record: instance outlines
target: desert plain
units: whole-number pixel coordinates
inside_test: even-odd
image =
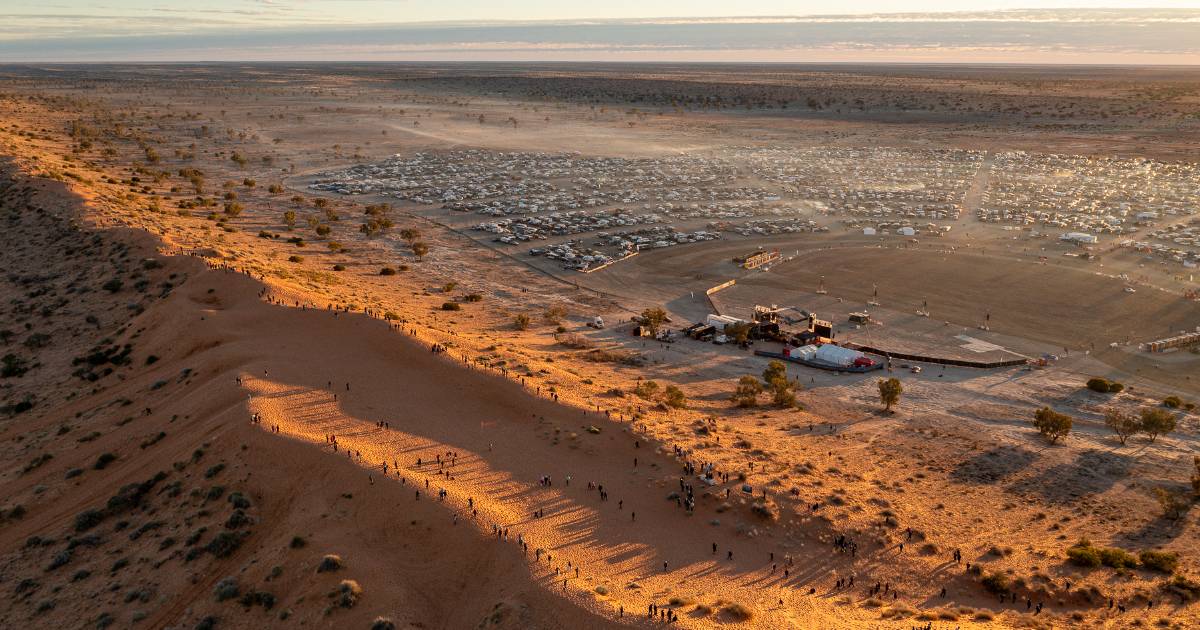
[[[1193,346],[1152,353],[1146,344],[1200,327],[1200,72],[1190,68],[746,65],[212,64],[0,66],[0,292],[0,442],[0,626],[17,627],[588,628],[592,627],[931,628],[1189,628],[1200,624],[1197,413],[1200,356]],[[836,341],[915,356],[1013,365],[985,368],[870,355],[887,369],[860,374],[782,363],[782,379],[755,350],[780,351],[777,340],[715,344],[678,333],[714,313],[749,320],[756,305],[775,307],[785,330],[798,331],[810,313],[833,323]],[[1033,426],[1039,409],[1071,418],[1070,433],[1048,436]],[[1108,425],[1149,415],[1171,425],[1119,435]],[[879,380],[896,378],[904,388],[895,404],[882,405]],[[755,252],[779,252],[778,260],[754,270],[735,262]],[[769,391],[731,399],[744,376]]]

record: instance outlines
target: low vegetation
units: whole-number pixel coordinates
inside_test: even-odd
[[[1033,423],[1034,427],[1054,444],[1060,439],[1069,435],[1073,425],[1073,417],[1057,412],[1048,407],[1043,407],[1035,412]]]
[[[880,379],[877,383],[881,403],[885,405],[885,412],[890,412],[892,406],[898,403],[903,392],[903,386],[899,379],[893,377],[886,379]]]

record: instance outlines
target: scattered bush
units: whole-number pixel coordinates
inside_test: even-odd
[[[1177,574],[1172,579],[1166,588],[1176,594],[1182,599],[1189,602],[1200,598],[1200,583],[1181,574]]]
[[[239,601],[244,607],[249,608],[255,605],[260,605],[266,610],[270,610],[274,605],[276,601],[275,596],[271,593],[263,591],[249,591],[241,597]]]
[[[576,333],[565,334],[559,335],[558,342],[566,347],[574,349],[591,349],[595,345],[586,337]]]
[[[300,263],[304,260],[302,256],[296,255],[291,255],[288,257],[288,261],[294,263]]]
[[[42,453],[34,458],[23,467],[22,474],[27,473],[43,465],[53,459],[53,455],[49,453]]]
[[[111,463],[117,459],[117,456],[111,453],[106,452],[99,456],[94,464],[94,470],[101,470],[107,467]]]
[[[394,276],[397,272],[395,268],[389,267],[384,267],[380,270],[379,275],[384,276]]]
[[[1138,559],[1134,556],[1124,550],[1117,548],[1100,548],[1099,552],[1101,563],[1105,566],[1118,569],[1127,568],[1136,568],[1138,564]]]
[[[720,608],[723,613],[735,621],[744,622],[754,619],[754,611],[745,605],[738,603],[731,603]]]
[[[213,593],[215,598],[219,602],[238,597],[240,590],[236,578],[232,577],[228,577],[221,580],[215,585]]]
[[[1100,393],[1116,393],[1122,391],[1124,387],[1122,384],[1110,381],[1104,378],[1099,377],[1095,377],[1090,379],[1086,382],[1086,386],[1089,390]]]
[[[292,549],[299,549],[304,548],[307,544],[307,540],[300,536],[293,536],[288,546]]]
[[[1172,521],[1181,519],[1190,506],[1190,502],[1182,494],[1172,490],[1160,487],[1156,487],[1153,491],[1155,497],[1163,511],[1163,516]]]
[[[1139,555],[1140,562],[1146,569],[1160,572],[1170,574],[1174,573],[1178,567],[1179,561],[1178,555],[1174,552],[1143,550]]]
[[[1093,546],[1085,537],[1071,547],[1067,549],[1066,554],[1070,562],[1078,566],[1092,568],[1101,566],[1101,557],[1098,549]]]
[[[339,556],[332,554],[327,554],[321,560],[317,568],[317,573],[330,572],[335,571],[343,567],[343,561]]]
[[[19,377],[25,374],[29,369],[26,361],[14,354],[8,353],[0,361],[3,364],[0,367],[0,378],[4,378]]]
[[[745,408],[757,406],[758,402],[758,395],[762,393],[763,387],[756,377],[750,375],[746,375],[740,378],[733,394],[730,399],[736,406]]]
[[[1059,413],[1048,407],[1043,407],[1036,412],[1033,424],[1041,434],[1050,439],[1053,444],[1059,439],[1066,436],[1070,433],[1074,420],[1068,415]]]
[[[446,311],[461,311],[462,308],[460,303],[455,302],[444,302],[441,307],[441,310]]]
[[[543,314],[543,319],[550,324],[560,324],[567,314],[566,309],[560,305],[554,305],[546,309]]]
[[[1177,396],[1172,395],[1164,399],[1162,404],[1166,407],[1172,409],[1177,409],[1183,406],[1183,400]]]
[[[1151,442],[1154,442],[1158,436],[1168,434],[1176,429],[1176,417],[1174,413],[1160,408],[1147,407],[1142,409],[1140,418],[1141,430],[1149,436]]]
[[[890,411],[892,406],[898,402],[903,392],[902,382],[898,379],[893,377],[886,379],[879,379],[878,384],[880,400],[885,406],[885,411]]]
[[[666,386],[663,395],[663,402],[668,406],[677,409],[684,409],[687,405],[687,401],[686,396],[680,388],[673,384]]]
[[[516,315],[514,318],[514,329],[523,331],[528,329],[531,321],[528,315],[522,313]]]
[[[203,549],[218,558],[225,558],[234,553],[241,546],[243,539],[243,535],[238,533],[230,532],[221,532],[214,537]]]
[[[345,608],[352,608],[357,602],[363,590],[355,580],[346,579],[341,581],[336,589],[331,595],[334,599],[336,605]]]
[[[1105,422],[1107,427],[1117,434],[1121,444],[1125,444],[1128,438],[1142,430],[1142,424],[1140,418],[1130,413],[1115,409],[1108,409],[1105,413]]]
[[[658,395],[660,388],[659,384],[655,381],[651,380],[643,380],[638,382],[634,389],[634,393],[638,396],[646,400],[651,400]]]
[[[1009,589],[1009,578],[1004,574],[998,571],[987,574],[980,582],[988,592],[997,595],[1007,593]]]

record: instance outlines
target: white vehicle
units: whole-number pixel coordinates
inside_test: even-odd
[[[594,318],[592,323],[592,327],[599,329],[604,329],[604,324],[603,319],[598,316]]]

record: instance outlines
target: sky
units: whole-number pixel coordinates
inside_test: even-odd
[[[1129,63],[1200,64],[1200,0],[1055,1],[1051,0],[912,0],[904,2],[863,0],[842,5],[806,0],[215,0],[3,0],[0,4],[0,63],[71,61],[660,61],[755,61],[788,62],[863,61],[1059,63]]]

